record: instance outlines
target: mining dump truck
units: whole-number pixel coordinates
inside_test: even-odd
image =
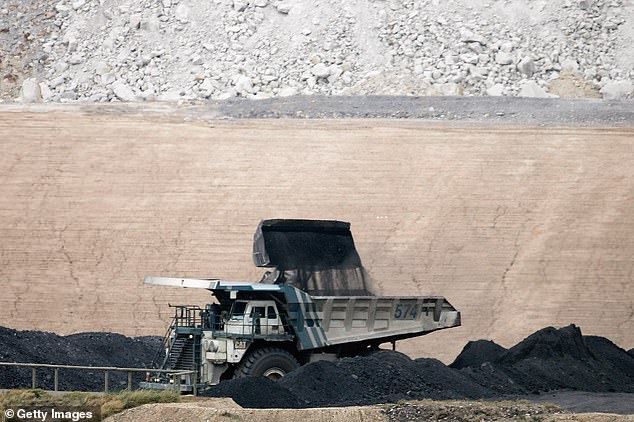
[[[445,298],[436,296],[414,297],[379,297],[373,295],[353,242],[349,223],[323,220],[264,220],[259,224],[254,237],[253,258],[256,266],[273,268],[258,282],[227,281],[218,279],[196,279],[165,277],[145,277],[145,284],[210,290],[216,302],[203,306],[173,306],[175,315],[164,339],[160,354],[155,363],[156,368],[189,371],[175,378],[149,375],[141,388],[174,388],[176,383],[183,392],[216,384],[225,379],[250,376],[264,376],[276,380],[303,364],[319,360],[373,353],[382,344],[395,345],[397,341],[460,325],[460,314]]]

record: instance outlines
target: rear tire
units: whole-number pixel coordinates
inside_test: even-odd
[[[279,379],[300,366],[296,358],[290,353],[284,349],[271,347],[265,347],[253,351],[248,354],[237,367],[234,374],[234,378],[238,378],[260,376],[264,376],[274,381]]]

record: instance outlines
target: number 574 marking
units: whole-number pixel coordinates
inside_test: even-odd
[[[416,304],[397,304],[394,311],[394,318],[401,320],[411,320],[416,319],[417,315],[417,308]]]

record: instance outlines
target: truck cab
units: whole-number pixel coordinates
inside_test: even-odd
[[[238,300],[232,303],[229,315],[224,324],[224,333],[229,337],[267,337],[285,333],[285,329],[282,322],[281,317],[276,304],[273,300]]]

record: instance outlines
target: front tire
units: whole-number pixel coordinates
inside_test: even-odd
[[[244,357],[242,361],[237,367],[234,374],[234,378],[238,378],[260,376],[264,376],[274,381],[280,380],[279,379],[300,366],[296,358],[290,353],[284,349],[272,347],[267,347],[254,350]]]

